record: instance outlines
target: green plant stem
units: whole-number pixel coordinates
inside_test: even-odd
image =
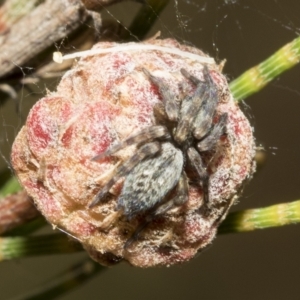
[[[13,229],[2,235],[2,236],[7,237],[13,237],[24,236],[29,235],[35,232],[48,224],[43,216],[41,216],[37,218]]]
[[[14,237],[0,238],[0,261],[30,256],[68,253],[77,252],[82,250],[80,244],[70,241],[66,235],[62,234],[53,234],[49,235],[38,236],[22,237]]]
[[[230,83],[230,88],[233,95],[236,100],[244,99],[255,93],[259,91],[271,81],[287,70],[291,68],[300,62],[300,36],[291,42],[287,44],[280,49],[276,52],[270,57],[258,65],[250,69],[237,78]]]
[[[27,294],[19,297],[16,299],[23,300],[45,300],[56,299],[60,296],[75,288],[79,286],[96,275],[101,271],[107,270],[107,268],[103,267],[96,263],[90,260],[86,260],[73,266],[61,274],[57,275],[55,278],[48,280],[46,284],[41,284],[38,289]],[[90,298],[87,296],[88,300]]]
[[[300,222],[300,200],[292,202],[278,204],[263,208],[251,209],[230,213],[224,221],[219,228],[218,232],[219,234],[244,232],[256,230],[287,225],[291,224],[295,224]]]
[[[4,197],[8,195],[13,194],[21,190],[21,187],[16,177],[11,177],[5,182],[1,182],[0,193],[0,197]],[[1,202],[1,198],[0,200]]]
[[[230,213],[219,228],[219,234],[230,233],[234,233],[252,231],[259,229],[264,229],[273,227],[299,223],[300,221],[300,200],[292,202],[279,204],[264,208],[250,209],[242,211]],[[28,256],[55,254],[60,254],[81,251],[81,247],[77,244],[70,242],[66,236],[62,234],[55,234],[51,235],[28,237],[12,237],[0,239],[0,261]]]

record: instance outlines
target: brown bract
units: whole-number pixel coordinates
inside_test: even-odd
[[[81,59],[75,64],[74,68],[65,74],[55,92],[41,99],[31,110],[25,125],[20,132],[14,143],[12,154],[12,163],[19,179],[27,192],[34,200],[37,207],[51,224],[79,240],[93,258],[101,264],[108,265],[124,260],[135,266],[146,267],[160,265],[170,265],[188,260],[212,241],[215,236],[217,227],[236,198],[244,182],[251,177],[255,167],[253,161],[255,145],[251,126],[231,96],[226,80],[212,60],[208,64],[211,77],[218,86],[220,101],[217,108],[217,115],[228,113],[227,134],[222,137],[213,153],[206,154],[205,158],[210,176],[209,198],[210,204],[210,211],[199,210],[203,200],[201,188],[190,173],[189,201],[181,207],[175,207],[149,224],[138,239],[125,249],[125,244],[146,215],[141,214],[129,221],[116,209],[116,202],[124,180],[119,181],[110,191],[110,196],[107,201],[92,208],[87,207],[102,187],[111,177],[116,166],[127,160],[135,151],[135,146],[128,147],[100,161],[91,161],[93,157],[141,129],[153,124],[153,106],[162,100],[157,88],[141,69],[146,68],[153,75],[164,79],[173,93],[180,99],[186,94],[192,94],[195,88],[179,71],[184,67],[188,72],[201,80],[202,76],[203,62],[207,57],[202,51],[179,43],[171,39],[162,40],[158,39],[147,41],[141,44],[145,48],[126,50],[126,46],[139,45],[138,43],[123,44],[119,52],[115,50],[104,54],[94,54]],[[100,43],[95,45],[94,50],[120,46],[115,43]],[[183,53],[171,53],[175,49],[179,49]],[[146,50],[145,45],[151,46]]]

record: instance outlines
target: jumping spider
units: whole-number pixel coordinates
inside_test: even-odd
[[[216,110],[219,100],[217,87],[211,77],[207,65],[203,69],[204,81],[200,81],[182,68],[181,73],[186,78],[196,87],[192,96],[187,96],[178,103],[165,82],[151,74],[146,69],[142,70],[149,79],[159,90],[163,101],[154,106],[154,116],[157,124],[143,129],[138,133],[115,145],[103,153],[93,158],[93,160],[99,160],[133,144],[137,145],[137,152],[127,161],[115,169],[114,176],[104,186],[89,206],[91,208],[103,201],[110,189],[121,177],[125,177],[124,185],[118,199],[117,209],[121,211],[129,220],[141,213],[147,212],[144,223],[134,233],[133,238],[137,237],[140,231],[157,216],[163,214],[173,207],[183,205],[188,199],[189,179],[187,175],[187,168],[192,169],[198,178],[198,183],[202,187],[204,201],[201,208],[209,208],[210,204],[209,195],[209,175],[206,169],[207,168],[200,153],[213,150],[220,138],[225,132],[227,120],[227,113],[218,116],[218,121],[214,124]]]

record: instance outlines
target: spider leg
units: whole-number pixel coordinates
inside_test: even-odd
[[[134,241],[138,240],[140,235],[143,231],[157,216],[165,214],[165,213],[173,207],[183,205],[188,199],[188,181],[185,173],[183,171],[183,173],[180,178],[176,187],[176,196],[171,199],[165,203],[162,204],[157,207],[153,212],[148,214],[145,219],[138,227],[133,234],[126,242],[124,247],[125,249],[129,247]]]
[[[209,133],[211,129],[212,122],[218,102],[219,101],[218,90],[209,73],[209,71],[206,72],[204,68],[204,75],[206,83],[206,88],[204,98],[201,106],[193,123],[192,129],[194,137],[199,140]]]
[[[220,116],[220,117],[218,121],[213,127],[208,135],[201,140],[197,145],[197,149],[201,152],[208,151],[212,149],[216,144],[219,140],[221,136],[225,133],[227,120],[228,119],[228,115],[229,114],[225,113]]]
[[[136,134],[131,136],[123,141],[115,145],[114,145],[109,149],[92,158],[93,161],[101,160],[105,157],[109,156],[122,149],[131,145],[136,144],[141,144],[146,142],[150,142],[156,139],[163,138],[163,139],[167,139],[171,136],[170,135],[167,128],[164,126],[149,126],[151,127],[146,127]]]
[[[136,153],[126,162],[118,167],[115,172],[114,177],[109,180],[89,205],[89,209],[95,206],[102,201],[111,188],[120,178],[125,176],[130,173],[132,169],[139,164],[145,159],[153,156],[159,152],[161,148],[159,143],[157,142],[151,142],[153,143],[148,143],[140,147]]]
[[[197,85],[196,89],[193,95],[185,98],[182,102],[181,106],[180,115],[174,138],[180,145],[185,141],[186,141],[188,136],[190,132],[194,130],[194,126],[193,125],[199,113],[199,110],[201,114],[202,105],[208,101],[209,97],[209,88],[207,88],[207,82],[210,82],[210,77],[208,68],[204,66],[203,73],[205,81],[203,82],[191,75],[184,69],[181,70],[182,74],[189,80],[193,83]]]
[[[153,112],[154,118],[157,124],[163,124],[167,126],[167,127],[171,127],[167,125],[170,125],[175,123],[171,121],[168,118],[167,113],[166,115],[164,104],[161,102],[157,103],[153,106]]]
[[[200,80],[189,73],[188,72],[186,69],[183,68],[179,71],[181,71],[182,75],[192,82],[195,85],[199,85],[197,84],[201,83],[201,80]],[[205,72],[207,72],[206,69],[207,71],[207,66],[205,66],[204,69]]]
[[[186,172],[183,172],[180,178],[176,188],[176,196],[172,199],[174,204],[174,205],[178,206],[182,205],[186,202],[188,201],[188,190],[189,188],[188,183],[188,179],[185,173]]]
[[[196,171],[200,180],[202,187],[203,191],[204,203],[207,205],[209,202],[209,175],[206,170],[206,167],[200,155],[194,148],[190,147],[187,151],[187,155],[190,162],[193,167]]]
[[[165,109],[165,111],[170,121],[177,121],[179,112],[179,108],[177,102],[175,101],[176,97],[170,91],[167,84],[159,78],[152,75],[151,74],[147,69],[143,68],[143,71],[148,78],[157,86],[162,97]]]

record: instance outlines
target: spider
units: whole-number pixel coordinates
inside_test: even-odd
[[[187,170],[191,168],[196,175],[198,184],[202,187],[204,201],[202,206],[209,208],[209,175],[201,154],[215,149],[217,143],[226,130],[227,113],[220,115],[217,122],[213,122],[219,100],[217,88],[211,77],[207,66],[203,67],[204,82],[198,79],[188,73],[185,69],[181,70],[182,75],[195,86],[194,94],[185,97],[178,102],[164,81],[154,76],[148,70],[143,69],[144,73],[155,86],[157,86],[163,101],[155,105],[153,109],[156,124],[145,128],[92,159],[96,161],[111,155],[124,148],[134,144],[138,147],[135,154],[115,170],[114,175],[104,186],[89,205],[90,209],[104,200],[110,189],[121,177],[125,177],[123,187],[117,201],[117,210],[122,210],[123,215],[129,220],[145,212],[145,221],[136,231],[133,236],[137,237],[141,230],[157,216],[163,214],[175,206],[183,205],[188,199],[189,178]]]

